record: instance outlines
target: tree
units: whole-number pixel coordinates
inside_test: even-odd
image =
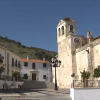
[[[28,77],[27,74],[24,74],[23,79],[26,79],[27,81]]]
[[[90,76],[90,72],[83,70],[84,71],[79,73],[81,73],[81,77],[83,77],[84,87],[87,86],[88,86],[88,82],[87,78],[88,80]]]
[[[94,69],[94,73],[93,77],[98,78],[100,77],[100,66],[98,66],[98,67]]]
[[[74,79],[75,75],[74,72],[73,74],[72,72],[71,77],[73,77]]]
[[[16,71],[15,71],[12,76],[14,77],[17,82],[17,79],[21,78],[20,73]]]
[[[19,41],[15,42],[19,45],[21,45],[21,43]]]
[[[81,73],[81,77],[83,77],[85,79],[89,79],[90,75],[90,72],[83,70],[84,71],[79,73]]]
[[[3,58],[3,55],[2,57],[0,53],[0,79],[1,77],[1,73],[3,73],[5,69],[3,63],[4,56]]]
[[[74,81],[75,73],[72,73],[71,76],[73,79],[73,84],[72,82],[73,85],[73,89],[74,87]]]
[[[1,66],[0,69],[0,79],[1,77],[1,73],[3,73],[5,69],[4,66]]]

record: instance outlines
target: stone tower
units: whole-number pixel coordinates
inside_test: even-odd
[[[63,40],[68,36],[71,34],[76,35],[76,23],[70,18],[65,18],[61,20],[60,21],[57,26],[57,43],[58,43]]]
[[[60,67],[58,68],[57,69],[57,78],[58,86],[62,88],[66,88],[71,87],[72,79],[71,74],[73,73],[77,73],[76,62],[76,58],[75,49],[81,46],[82,46],[82,41],[81,36],[77,36],[76,33],[76,25],[75,21],[74,21],[70,18],[65,18],[61,20],[60,21],[57,26],[57,35],[58,51],[58,59],[62,61],[60,62],[62,62]]]

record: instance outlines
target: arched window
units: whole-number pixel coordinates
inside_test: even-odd
[[[60,36],[60,27],[58,30],[59,38]]]
[[[64,26],[62,26],[62,35],[64,35]]]
[[[89,36],[91,36],[90,30],[89,32]]]
[[[70,32],[74,33],[73,32],[73,25],[70,25]]]

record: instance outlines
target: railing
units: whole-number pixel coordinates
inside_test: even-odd
[[[0,75],[0,80],[2,80],[13,81],[14,79],[14,77],[2,75]],[[23,79],[21,78],[16,78],[15,81],[23,81]]]
[[[100,80],[83,80],[85,81],[79,80],[73,80],[73,88],[82,88],[95,87],[100,87]]]

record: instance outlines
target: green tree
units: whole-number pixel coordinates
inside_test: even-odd
[[[83,70],[84,71],[79,73],[81,73],[81,77],[83,77],[85,79],[89,79],[90,75],[90,72]]]
[[[72,85],[74,89],[74,83],[75,73],[72,73],[71,76],[73,79]]]
[[[1,77],[1,73],[3,73],[5,69],[4,66],[1,66],[0,69],[0,79]]]
[[[21,78],[20,73],[16,71],[15,71],[12,76],[14,77],[16,81]]]
[[[98,66],[98,67],[94,69],[94,73],[93,77],[98,78],[100,77],[100,66]]]
[[[90,72],[83,70],[84,71],[79,73],[81,73],[81,77],[83,77],[83,79],[84,85],[83,83],[84,87],[87,86],[88,88],[88,82],[87,78],[88,80],[90,76]]]
[[[75,73],[72,73],[71,76],[72,77],[74,78],[75,77]]]
[[[15,42],[19,45],[21,45],[21,43],[19,41]]]

